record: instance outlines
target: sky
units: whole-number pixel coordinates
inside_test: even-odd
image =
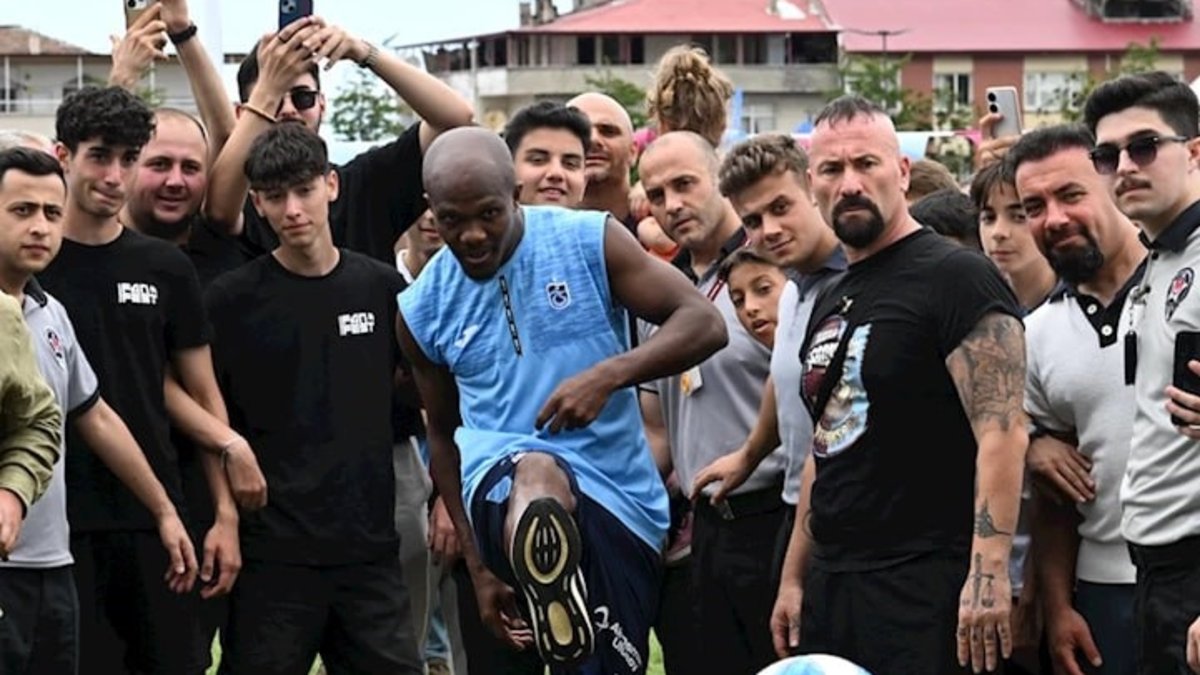
[[[315,13],[344,28],[353,35],[379,44],[392,37],[395,45],[412,44],[515,28],[518,24],[519,2],[514,0],[314,0]],[[1,0],[0,23],[19,25],[97,52],[107,53],[110,49],[109,36],[124,33],[123,0],[86,0],[58,0],[19,2],[15,0]],[[189,0],[189,10],[210,52],[218,38],[226,52],[246,52],[262,34],[277,26],[278,0]],[[335,92],[353,66],[342,63],[330,73],[325,89]],[[209,7],[215,7],[220,19],[219,37],[212,29]],[[572,0],[554,0],[560,11],[569,11]],[[233,69],[224,68],[227,82],[232,88]]]

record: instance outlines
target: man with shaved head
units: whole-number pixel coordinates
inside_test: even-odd
[[[633,125],[627,110],[612,97],[597,92],[588,92],[574,98],[566,104],[578,109],[588,117],[592,125],[591,141],[585,157],[585,171],[587,183],[582,206],[588,209],[608,211],[633,231],[637,223],[631,221],[629,197],[631,187],[630,170],[637,153],[633,138]]]
[[[923,228],[907,212],[905,197],[910,162],[901,155],[895,130],[885,112],[864,99],[847,95],[828,104],[817,119],[811,143],[809,177],[818,208],[843,244],[850,264],[846,275],[818,297],[801,352],[801,394],[815,425],[810,466],[802,481],[799,519],[810,526],[794,533],[779,594],[787,642],[804,653],[823,652],[847,657],[870,671],[906,675],[993,671],[1011,652],[1009,554],[1016,521],[1027,437],[1022,414],[1025,352],[1018,306],[1004,279],[986,259]]]
[[[709,304],[672,271],[645,255],[631,235],[607,213],[520,206],[512,160],[502,140],[482,129],[465,128],[447,132],[431,145],[422,167],[428,200],[450,254],[437,255],[399,300],[398,335],[426,407],[433,474],[456,528],[485,624],[509,646],[528,654],[501,653],[489,671],[541,673],[544,666],[531,656],[531,645],[555,673],[645,673],[649,632],[656,611],[661,551],[667,524],[666,495],[639,423],[634,385],[692,366],[725,344],[726,333]],[[654,338],[629,350],[627,311],[663,327]]]
[[[693,483],[700,470],[743,444],[755,425],[769,369],[770,351],[743,327],[718,271],[727,257],[749,243],[736,211],[718,190],[719,161],[713,147],[697,133],[682,131],[662,135],[643,154],[638,168],[653,215],[682,250],[672,263],[706,296],[719,313],[730,336],[728,346],[691,370],[676,372],[645,387],[641,395],[648,426],[662,418],[669,455],[664,462],[672,466],[685,495],[695,501],[691,549],[691,595],[695,608],[700,660],[706,673],[754,673],[775,660],[768,622],[775,593],[772,549],[787,512],[781,497],[787,456],[776,445],[746,481],[723,500],[711,500],[716,485],[694,495]],[[688,620],[678,608],[674,616],[663,616],[663,623]]]

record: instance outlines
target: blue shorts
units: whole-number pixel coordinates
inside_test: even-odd
[[[567,476],[577,505],[574,517],[582,542],[581,568],[588,591],[588,606],[592,613],[596,639],[596,653],[579,667],[570,671],[551,669],[555,674],[568,672],[590,675],[642,675],[646,670],[649,646],[649,634],[656,616],[662,575],[661,555],[647,545],[600,504],[581,492],[570,465],[556,456],[556,462]],[[504,528],[515,467],[523,453],[518,453],[501,459],[486,473],[475,492],[469,510],[481,556],[489,569],[507,584],[516,588],[517,583],[507,555]],[[525,611],[525,602],[518,605]]]

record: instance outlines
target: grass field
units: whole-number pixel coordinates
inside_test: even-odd
[[[647,671],[647,675],[663,675],[663,670],[661,648],[652,634],[651,638],[649,663]],[[213,650],[213,661],[214,665],[208,670],[208,675],[215,675],[217,669],[215,664],[219,663],[220,651],[219,644],[214,641]],[[314,675],[319,672],[319,659],[309,674]],[[455,675],[467,675],[463,672],[459,672]]]

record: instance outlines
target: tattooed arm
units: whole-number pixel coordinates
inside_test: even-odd
[[[978,444],[973,539],[970,570],[961,595],[959,616],[958,653],[960,664],[971,663],[975,671],[994,669],[1001,653],[1006,657],[1012,653],[1009,617],[1011,610],[1011,582],[1008,577],[1008,563],[1020,502],[1024,457],[1028,442],[1023,406],[1025,355],[1023,328],[1019,320],[1006,314],[990,313],[984,316],[945,361]]]

